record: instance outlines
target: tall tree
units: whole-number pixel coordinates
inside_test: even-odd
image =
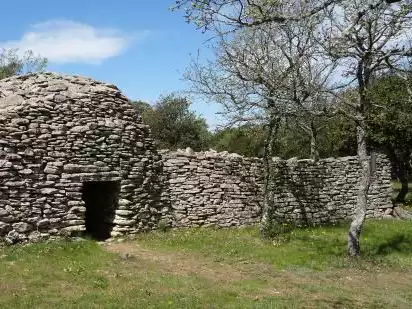
[[[0,80],[11,76],[16,75],[34,72],[42,71],[46,68],[47,64],[47,59],[40,56],[35,55],[32,51],[28,50],[21,57],[17,49],[0,49]]]
[[[374,82],[371,88],[370,95],[372,103],[371,110],[367,117],[369,139],[372,147],[382,150],[387,154],[391,162],[393,170],[401,183],[402,187],[396,199],[397,202],[404,202],[408,189],[409,172],[411,168],[410,162],[412,151],[412,95],[404,90],[412,85],[412,80],[406,80],[392,74],[381,77]]]
[[[230,124],[249,123],[264,127],[266,137],[264,156],[265,176],[265,197],[271,196],[268,190],[271,167],[271,158],[274,154],[275,139],[282,120],[286,118],[300,119],[299,124],[311,136],[311,156],[317,160],[316,133],[315,118],[327,112],[330,77],[335,65],[317,51],[317,42],[312,38],[322,20],[315,16],[310,18],[292,20],[284,24],[274,23],[244,28],[228,36],[225,30],[213,29],[218,35],[218,42],[215,46],[216,60],[205,65],[195,61],[184,77],[192,83],[194,93],[206,96],[210,100],[220,103]],[[295,1],[291,0],[275,7],[278,13],[284,15],[309,15],[315,5],[313,2],[294,5]],[[270,217],[269,213],[272,206],[269,200],[265,199],[261,222],[262,232],[270,225],[275,224]]]
[[[389,5],[383,2],[379,2],[359,0],[343,1],[334,4],[325,9],[325,19],[319,39],[326,53],[342,66],[346,77],[353,81],[356,86],[356,102],[347,100],[346,104],[351,107],[350,112],[346,114],[355,121],[357,130],[357,151],[361,165],[361,173],[355,214],[348,233],[348,253],[352,256],[360,256],[360,236],[366,216],[367,204],[367,196],[371,182],[371,173],[368,155],[367,136],[367,117],[373,104],[370,94],[370,89],[375,76],[380,72],[389,69],[388,61],[393,66],[400,65],[405,58],[412,55],[405,39],[412,28],[412,6],[411,1],[403,1],[399,4]]]
[[[327,95],[327,88],[334,65],[317,52],[315,42],[312,38],[312,34],[316,29],[320,21],[317,19],[292,21],[288,24],[252,28],[240,31],[230,38],[220,34],[218,43],[215,47],[216,57],[216,62],[209,62],[205,65],[194,62],[187,72],[185,76],[192,84],[194,92],[205,96],[222,104],[224,113],[231,124],[242,122],[255,122],[268,126],[271,118],[288,117],[293,117],[300,120],[299,124],[312,138],[313,149],[312,154],[316,159],[316,118],[324,114],[328,110]],[[284,10],[297,12],[309,10],[305,5],[301,7]]]
[[[190,109],[191,103],[188,98],[171,94],[160,98],[159,101],[152,106],[147,103],[141,101],[135,102],[137,110],[141,113],[144,122],[150,126],[152,135],[159,147],[174,150],[181,148],[190,147],[197,151],[206,149],[209,145],[210,133],[205,119],[197,115]]]

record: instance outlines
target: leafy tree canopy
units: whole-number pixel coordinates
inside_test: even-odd
[[[262,157],[264,152],[266,132],[261,126],[245,125],[241,126],[219,130],[214,134],[212,142],[212,148],[218,151],[227,151],[233,153],[237,153],[245,156],[254,157]]]
[[[183,148],[190,147],[196,151],[205,150],[209,145],[210,135],[206,121],[203,117],[198,116],[194,112],[190,110],[191,103],[188,98],[173,94],[161,97],[152,107],[150,104],[140,101],[135,102],[137,108],[140,112],[145,123],[149,125],[151,129],[153,137],[160,148],[175,150],[179,148]]]

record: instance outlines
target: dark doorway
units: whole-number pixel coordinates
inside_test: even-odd
[[[83,185],[82,196],[86,209],[86,216],[85,220],[86,226],[86,234],[97,240],[104,240],[110,237],[110,235],[113,225],[113,221],[118,202],[118,197],[120,190],[120,182],[115,182],[106,181],[102,182],[85,182]]]

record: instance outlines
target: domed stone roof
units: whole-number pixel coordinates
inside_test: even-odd
[[[6,79],[0,80],[0,112],[14,111],[18,111],[25,107],[29,106],[38,107],[39,105],[45,105],[57,103],[64,103],[72,99],[80,99],[89,97],[93,95],[106,94],[108,95],[122,97],[120,91],[116,86],[91,79],[86,77],[65,75],[50,72],[46,73],[37,73],[19,76],[14,76]]]

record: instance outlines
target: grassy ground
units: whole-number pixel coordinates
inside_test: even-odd
[[[139,236],[137,240],[101,246],[91,241],[64,242],[0,248],[0,308],[209,308],[410,308],[412,301],[412,223],[397,221],[368,221],[363,236],[363,257],[358,260],[350,260],[345,256],[346,227],[316,228],[297,230],[275,241],[262,241],[256,228],[226,230],[198,229],[151,233]]]

